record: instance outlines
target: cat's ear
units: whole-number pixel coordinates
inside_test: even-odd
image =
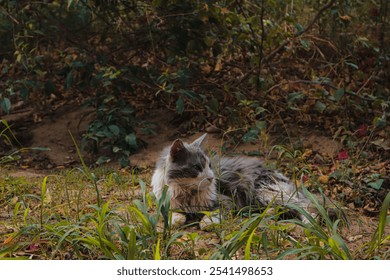
[[[206,132],[205,134],[204,134],[192,142],[192,143],[190,144],[195,146],[200,147],[205,138],[206,138],[207,134]]]
[[[176,139],[173,143],[171,147],[170,154],[171,156],[174,160],[178,158],[186,149],[183,142],[179,139]]]

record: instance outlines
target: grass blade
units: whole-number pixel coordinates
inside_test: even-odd
[[[390,191],[385,198],[383,204],[382,204],[379,218],[378,229],[378,247],[379,245],[379,244],[382,239],[387,222],[387,214],[388,210],[390,207]]]
[[[134,228],[131,228],[130,233],[128,245],[128,250],[127,259],[130,260],[135,260],[137,255],[136,235]]]
[[[387,224],[389,224],[390,220],[388,217],[387,212],[390,206],[390,191],[385,198],[381,207],[379,218],[378,226],[371,240],[366,246],[368,246],[368,248],[367,253],[368,257],[372,257],[372,254],[380,248],[384,241],[385,241],[390,238],[388,236],[383,239],[384,230]]]
[[[159,260],[161,259],[160,250],[160,238],[158,238],[157,243],[155,246],[153,256],[154,260]]]

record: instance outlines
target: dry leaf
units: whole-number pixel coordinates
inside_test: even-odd
[[[350,242],[354,242],[363,238],[363,235],[358,235],[354,236],[351,236],[346,239]]]
[[[325,175],[321,175],[320,177],[319,175],[318,181],[323,184],[327,184],[329,180],[329,176]]]
[[[218,72],[222,70],[222,66],[221,59],[218,59],[214,69],[214,71]]]
[[[229,10],[227,8],[223,7],[224,8],[221,8],[220,12],[222,13],[220,14],[224,14],[222,15],[227,14],[229,13]]]
[[[14,236],[12,235],[9,236],[4,240],[3,245],[5,245],[12,244],[14,240]]]
[[[351,16],[347,15],[342,15],[344,16],[339,16],[341,20],[346,21],[351,21],[352,17],[351,19]]]

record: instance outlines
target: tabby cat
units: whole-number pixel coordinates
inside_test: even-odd
[[[221,202],[231,208],[239,209],[243,207],[252,205],[265,206],[272,202],[278,205],[294,204],[300,206],[313,215],[315,211],[311,202],[304,195],[288,178],[276,171],[266,168],[258,158],[240,156],[234,157],[211,157],[207,155],[201,145],[207,134],[205,134],[191,143],[186,143],[179,139],[175,140],[170,146],[164,149],[157,163],[152,179],[153,191],[158,199],[162,196],[164,186],[168,186],[168,192],[170,199],[170,205],[172,209],[177,209],[187,213],[193,213],[217,208]],[[171,224],[184,224],[185,216],[177,212],[173,212]],[[302,221],[307,221],[304,216],[300,216]],[[215,216],[211,222],[218,222]],[[206,220],[202,223],[207,224]]]

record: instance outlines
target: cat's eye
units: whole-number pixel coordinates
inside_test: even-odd
[[[199,172],[202,172],[203,170],[202,166],[199,164],[197,164],[193,166],[194,169]]]

